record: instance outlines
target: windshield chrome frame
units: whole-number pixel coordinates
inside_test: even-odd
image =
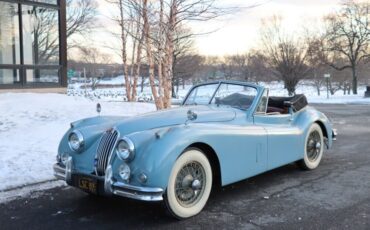
[[[189,91],[181,104],[181,106],[185,106],[185,103],[194,89],[203,86],[217,84],[217,86],[208,104],[209,105],[211,104],[213,100],[221,85],[224,84],[236,85],[250,87],[255,89],[257,93],[255,97],[254,102],[250,105],[252,106],[257,98],[259,97],[259,90],[256,86],[248,84],[243,84],[242,82],[224,81],[217,81],[219,82],[215,82],[203,83],[193,86]],[[250,107],[246,110],[248,110],[252,107]]]

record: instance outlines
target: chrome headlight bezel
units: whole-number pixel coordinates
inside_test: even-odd
[[[120,160],[128,162],[133,160],[135,155],[135,148],[133,143],[129,138],[125,137],[122,137],[117,143],[115,150],[116,154]],[[124,145],[124,147],[121,146]]]
[[[70,149],[76,152],[80,152],[83,149],[84,145],[84,138],[82,134],[79,130],[75,130],[71,132],[68,137],[68,142]],[[77,146],[72,143],[71,138],[71,137],[75,135],[76,138],[77,136],[78,144]]]

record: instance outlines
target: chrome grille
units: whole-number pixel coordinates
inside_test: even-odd
[[[111,154],[115,145],[118,136],[118,132],[115,130],[107,130],[103,135],[101,139],[98,147],[95,162],[96,160],[96,165],[95,165],[97,173],[100,175],[104,175],[105,171],[107,167],[108,161]]]

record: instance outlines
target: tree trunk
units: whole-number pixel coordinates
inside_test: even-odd
[[[141,57],[142,47],[144,36],[144,30],[143,30],[138,41],[135,40],[135,44],[138,43],[137,45],[136,56],[135,67],[135,71],[133,75],[134,77],[132,88],[132,98],[135,102],[136,101],[137,93],[137,81],[140,75],[141,63]],[[140,32],[141,16],[139,13],[137,21],[137,26],[136,35],[139,36]],[[134,59],[132,62],[134,63]],[[134,49],[133,52],[135,52]]]
[[[144,87],[145,79],[143,75],[141,79],[141,85],[140,83],[141,90],[140,88],[142,94],[143,92]]]
[[[163,91],[164,89],[164,82],[163,77],[164,79],[163,68],[163,50],[164,52],[163,43],[163,32],[164,34],[163,26],[164,28],[163,21],[163,16],[164,4],[163,0],[160,0],[160,12],[159,25],[158,44],[158,61],[157,65],[158,71],[157,75],[158,77],[158,90],[160,99],[163,101],[163,97],[164,93]]]
[[[177,94],[175,90],[175,84],[176,86],[178,81],[179,81],[178,77],[175,73],[175,66],[177,59],[176,60],[176,55],[173,55],[172,60],[172,84],[171,82],[172,86],[172,97],[176,98],[177,96]]]
[[[144,35],[145,34],[143,34],[139,41],[137,48],[136,62],[135,65],[136,69],[135,67],[134,79],[132,87],[132,97],[135,101],[136,100],[137,92],[137,81],[140,75],[141,63],[141,58],[142,46]]]
[[[150,27],[148,19],[147,8],[148,10],[147,4],[148,0],[143,0],[143,17],[144,23],[143,27],[145,36],[145,41],[147,57],[148,62],[149,66],[149,80],[156,107],[158,110],[163,109],[163,104],[162,100],[158,96],[157,90],[155,84],[155,79],[154,74],[155,76],[154,64],[151,44],[150,41]]]
[[[328,86],[329,88],[330,94],[333,95],[335,94],[335,92],[332,86],[332,82],[330,78],[329,80],[327,88]]]
[[[358,94],[357,89],[357,83],[358,85],[357,76],[356,65],[352,65],[352,75],[353,79],[352,84],[352,88],[353,94],[357,95]]]
[[[164,104],[165,108],[167,108],[171,107],[172,91],[173,66],[173,62],[174,42],[174,36],[175,28],[177,21],[177,1],[175,0],[176,1],[172,1],[169,18],[167,31],[166,36],[166,50],[165,48],[166,54],[166,60],[164,81]]]
[[[178,97],[179,87],[180,83],[179,79],[177,79],[176,84],[176,97]],[[183,77],[182,80],[183,81],[184,81]]]
[[[175,88],[175,81],[176,81],[174,77],[172,80],[172,87],[171,92],[172,90],[172,96],[175,96],[176,95]]]
[[[131,86],[130,81],[128,75],[127,59],[126,42],[125,30],[124,19],[124,11],[123,6],[124,8],[123,1],[124,0],[119,0],[120,11],[121,33],[122,51],[122,57],[124,73],[125,83],[126,92],[126,96],[128,101],[131,101]]]
[[[348,95],[350,95],[351,91],[351,87],[349,83],[347,88],[348,92]]]

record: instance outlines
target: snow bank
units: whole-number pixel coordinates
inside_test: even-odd
[[[70,122],[84,118],[97,115],[95,108],[97,102],[86,99],[82,97],[74,97],[58,94],[13,93],[0,94],[0,191],[38,182],[53,179],[52,163],[54,163],[58,145],[62,136],[69,127]],[[154,104],[140,103],[108,102],[101,101],[102,109],[101,115],[114,115],[131,116],[142,113],[155,110]]]
[[[329,95],[329,99],[327,99],[327,94],[326,87],[322,87],[320,91],[320,96],[317,95],[317,89],[308,82],[304,82],[298,85],[296,92],[298,94],[305,94],[307,98],[309,103],[324,104],[370,104],[370,98],[364,98],[364,93],[366,89],[365,86],[360,86],[358,89],[358,95],[343,95],[343,91],[338,91],[333,95]],[[270,89],[270,96],[288,96],[287,90],[285,89],[283,84],[279,82],[272,82],[268,83],[259,83],[262,85]]]

